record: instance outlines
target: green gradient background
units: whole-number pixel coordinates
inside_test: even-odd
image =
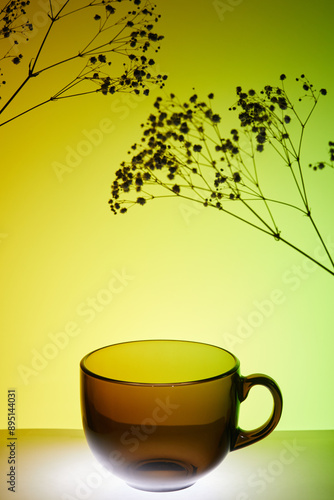
[[[1,238],[1,305],[0,327],[2,334],[0,394],[4,405],[8,388],[17,388],[17,425],[22,428],[81,428],[79,397],[79,361],[88,351],[116,342],[146,338],[170,338],[203,341],[227,348],[239,357],[243,375],[260,371],[272,376],[281,387],[284,398],[284,412],[279,426],[281,430],[333,428],[332,373],[334,280],[323,271],[303,272],[303,278],[287,281],[304,261],[300,255],[254,230],[214,211],[198,210],[186,220],[181,214],[185,204],[176,198],[133,210],[125,216],[112,216],[107,203],[114,172],[125,158],[129,146],[140,138],[140,123],[145,120],[159,91],[155,89],[147,99],[96,95],[53,103],[29,114],[1,128],[1,210],[0,233],[8,236]],[[191,95],[193,86],[203,98],[212,90],[215,94],[215,111],[222,113],[224,130],[229,131],[233,122],[227,108],[234,102],[236,85],[258,88],[266,84],[275,84],[282,71],[288,75],[287,84],[304,72],[318,88],[328,88],[328,96],[321,101],[305,138],[306,162],[323,159],[327,153],[327,141],[333,139],[334,94],[332,57],[334,45],[332,30],[333,2],[243,0],[220,18],[212,1],[157,0],[162,17],[158,31],[166,36],[157,59],[160,72],[169,74],[165,92],[175,92],[183,99]],[[332,194],[333,171],[308,172],[313,212],[325,237],[334,239]],[[64,163],[68,147],[74,148],[85,138],[82,131],[95,129],[105,117],[113,123],[114,130],[59,182],[52,166],[55,161]],[[47,366],[24,383],[18,372],[18,365],[31,366],[32,350],[40,352],[50,341],[49,333],[61,332],[69,321],[76,322],[80,330]],[[77,312],[77,306],[105,288],[115,272],[123,269],[132,277],[125,288],[88,323]],[[253,302],[268,300],[276,289],[281,290],[282,303],[273,307],[270,315],[238,342],[231,344],[226,334],[236,335],[238,325],[257,309]],[[249,428],[261,424],[271,405],[270,396],[256,387],[241,408],[241,425]],[[21,99],[37,96],[47,88],[47,83],[37,78]],[[301,243],[313,252],[318,244],[308,232],[301,231]],[[6,413],[1,411],[0,428],[6,428]]]

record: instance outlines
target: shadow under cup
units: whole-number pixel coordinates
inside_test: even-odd
[[[89,445],[97,459],[108,469],[133,487],[148,491],[173,491],[190,486],[218,465],[229,452],[253,443],[267,436],[276,426],[280,418],[282,409],[282,396],[276,383],[269,377],[259,374],[242,377],[239,371],[239,360],[223,348],[197,342],[170,340],[147,340],[116,344],[96,350],[83,358],[81,362],[81,400],[84,431]],[[274,401],[272,414],[264,425],[252,431],[245,431],[238,427],[239,407],[253,385],[264,385],[270,390]]]

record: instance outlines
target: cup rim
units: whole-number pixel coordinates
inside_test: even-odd
[[[179,339],[172,339],[156,338],[154,339],[146,339],[126,341],[103,346],[92,351],[85,355],[80,362],[80,368],[82,372],[94,378],[112,383],[117,383],[123,385],[140,386],[153,387],[193,385],[212,381],[228,377],[239,370],[240,366],[240,361],[235,355],[226,349],[216,345],[203,342]],[[140,342],[177,342],[197,344],[208,346],[221,350],[232,356],[235,362],[234,366],[229,370],[218,375],[201,379],[181,382],[158,383],[140,382],[133,382],[110,378],[98,374],[88,369],[85,365],[87,358],[96,352],[107,348],[119,345],[138,343]]]

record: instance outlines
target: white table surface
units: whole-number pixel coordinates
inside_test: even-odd
[[[144,492],[132,488],[102,468],[94,458],[89,449],[82,430],[54,429],[18,429],[16,433],[16,464],[15,493],[8,490],[7,475],[9,471],[8,458],[8,430],[0,430],[0,500],[25,500],[159,500],[299,500],[334,500],[334,431],[275,431],[262,441],[243,449],[230,453],[220,466],[189,488],[175,492],[161,493]]]

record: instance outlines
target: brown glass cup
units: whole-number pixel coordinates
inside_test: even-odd
[[[229,452],[249,445],[267,436],[278,424],[282,410],[282,397],[279,387],[270,377],[258,373],[243,378],[239,371],[239,361],[233,354],[221,348],[203,343],[174,340],[147,340],[116,344],[99,349],[85,356],[81,362],[81,397],[83,425],[88,444],[97,458],[104,466],[131,486],[145,491],[174,491],[190,486],[218,465]],[[253,385],[262,385],[269,389],[273,397],[273,411],[265,424],[255,430],[247,431],[238,427],[239,407]]]

